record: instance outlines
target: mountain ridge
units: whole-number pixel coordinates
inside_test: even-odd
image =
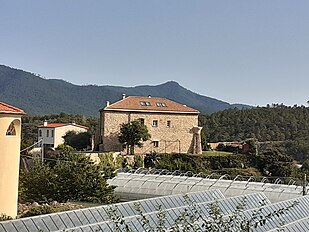
[[[2,65],[0,65],[0,81],[1,85],[0,92],[0,100],[21,108],[30,115],[39,114],[54,114],[62,112],[87,115],[92,116],[98,116],[98,111],[105,106],[106,101],[115,102],[121,99],[122,94],[131,95],[144,96],[151,95],[155,97],[163,97],[191,107],[197,109],[202,113],[211,113],[230,108],[250,108],[251,106],[240,104],[232,104],[213,98],[198,94],[180,85],[175,81],[170,81],[157,85],[143,85],[132,87],[127,87],[107,85],[97,86],[99,85],[76,85],[61,79],[46,79],[32,73]]]

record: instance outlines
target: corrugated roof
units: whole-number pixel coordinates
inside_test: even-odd
[[[88,127],[82,125],[71,123],[48,123],[46,126],[42,125],[37,127],[42,128],[56,128],[66,126],[74,126],[86,129],[88,129]]]
[[[2,102],[0,102],[0,114],[24,114],[26,113],[22,110],[18,108]]]
[[[165,98],[153,97],[130,96],[129,96],[125,98],[108,106],[101,110],[132,111],[153,112],[186,113],[192,113],[197,114],[200,112],[197,110],[192,108],[178,103]]]

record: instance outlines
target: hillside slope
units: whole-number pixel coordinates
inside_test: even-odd
[[[0,100],[24,109],[29,114],[53,114],[62,112],[87,115],[98,116],[98,110],[104,107],[107,100],[112,103],[120,99],[123,93],[127,95],[138,95],[145,96],[149,95],[167,98],[197,109],[203,113],[211,113],[230,108],[236,107],[234,105],[212,98],[197,94],[181,86],[176,82],[170,81],[160,85],[152,86],[147,85],[132,87],[104,86],[96,86],[92,85],[82,86],[72,84],[62,80],[54,79],[45,79],[31,73],[1,65],[0,66]],[[237,104],[238,107],[251,107],[246,105]]]

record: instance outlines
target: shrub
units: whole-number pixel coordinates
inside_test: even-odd
[[[75,154],[69,153],[64,155],[57,161],[55,166],[51,167],[47,164],[42,164],[37,160],[35,163],[34,167],[28,170],[23,170],[20,175],[20,180],[21,198],[26,201],[32,202],[35,201],[40,203],[53,201],[64,202],[69,200],[74,201],[84,201],[106,203],[111,203],[117,201],[113,194],[115,186],[109,186],[107,183],[103,173],[99,166],[94,164],[90,159],[90,157],[80,154]]]
[[[57,212],[57,210],[51,206],[49,205],[40,205],[42,206],[38,206],[31,208],[26,212],[20,216],[21,218],[25,217],[29,217],[39,215],[48,214],[52,213]]]
[[[12,217],[8,216],[4,214],[0,214],[0,221],[12,220]]]

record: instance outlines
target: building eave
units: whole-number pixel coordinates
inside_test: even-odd
[[[101,108],[100,112],[106,112],[110,111],[119,112],[133,112],[150,113],[156,113],[173,114],[195,114],[197,115],[201,113],[198,111],[194,112],[190,111],[187,112],[183,111],[167,111],[151,110],[144,110],[128,109],[111,109],[106,107],[102,109]]]

